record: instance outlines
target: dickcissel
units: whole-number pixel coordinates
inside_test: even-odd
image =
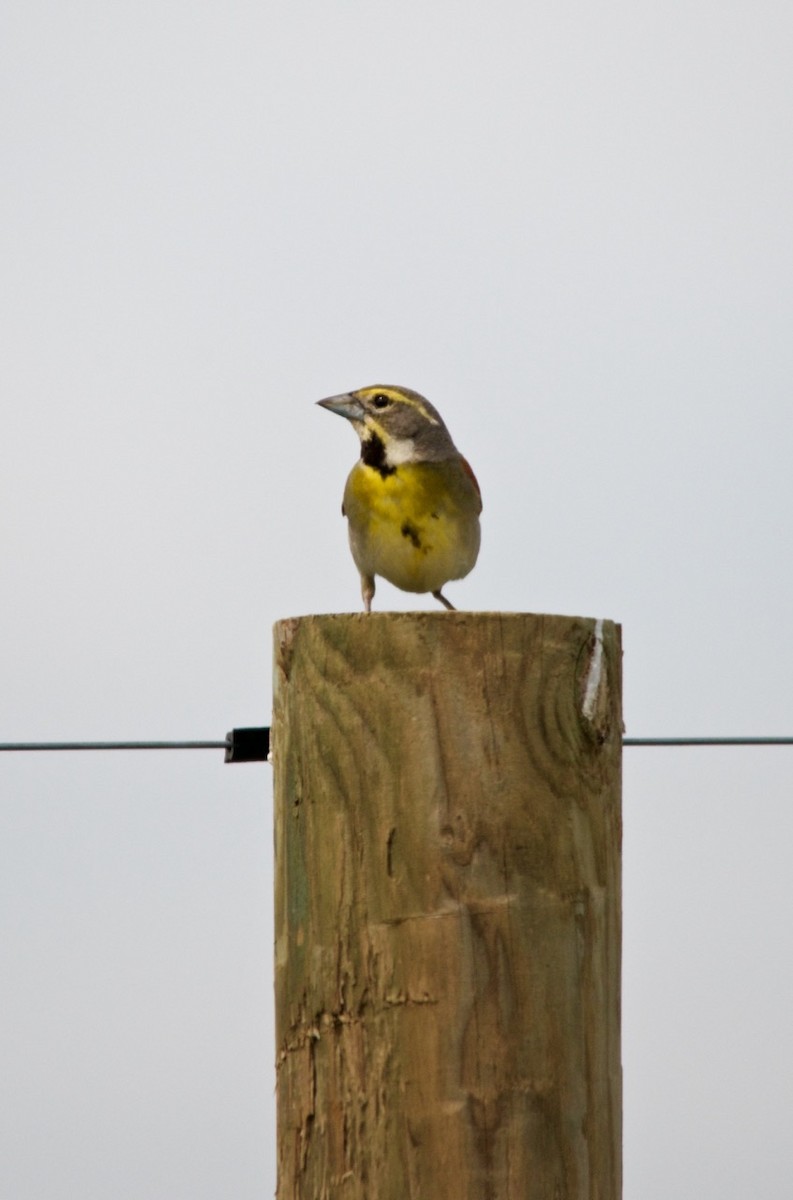
[[[465,577],[476,563],[480,544],[481,494],[473,471],[455,446],[439,413],[423,396],[407,388],[379,385],[318,401],[319,405],[350,420],[359,437],[362,451],[346,482],[341,513],[347,517],[351,553],[359,572],[365,611],[370,613],[376,576],[381,576],[404,591],[431,594],[448,609],[455,608],[440,591],[447,582]]]

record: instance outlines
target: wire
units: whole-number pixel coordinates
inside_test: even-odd
[[[182,749],[227,749],[230,740],[219,741],[116,741],[94,742],[34,742],[0,743],[0,751],[74,751],[97,750],[159,750]]]
[[[177,750],[222,749],[227,751],[235,745],[241,732],[269,739],[269,728],[262,727],[243,731],[235,729],[223,740],[146,741],[20,742],[0,743],[0,752],[138,750]],[[623,747],[726,746],[750,746],[793,745],[793,737],[760,736],[756,737],[682,737],[623,737]]]
[[[225,751],[225,763],[235,763],[268,760],[270,749],[270,727],[239,727],[231,730],[223,740],[168,740],[49,742],[16,742],[0,743],[0,751],[21,752],[53,751],[179,750],[221,749]]]
[[[793,738],[623,738],[623,746],[793,746]]]

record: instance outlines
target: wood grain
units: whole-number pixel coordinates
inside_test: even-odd
[[[275,788],[279,1200],[619,1200],[621,1193],[620,932],[621,794],[620,629],[611,622],[531,614],[378,613],[299,618],[277,624],[273,737]]]

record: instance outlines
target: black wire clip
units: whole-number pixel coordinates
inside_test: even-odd
[[[233,729],[226,735],[225,763],[231,763],[268,761],[270,749],[270,727],[245,727]]]

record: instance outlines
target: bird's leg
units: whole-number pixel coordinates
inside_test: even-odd
[[[440,589],[432,592],[433,597],[435,598],[443,604],[447,610],[457,611],[455,607],[442,593]]]
[[[371,603],[375,593],[375,581],[374,576],[367,576],[361,575],[361,582],[362,597],[364,602],[364,609],[366,613],[371,613]]]

